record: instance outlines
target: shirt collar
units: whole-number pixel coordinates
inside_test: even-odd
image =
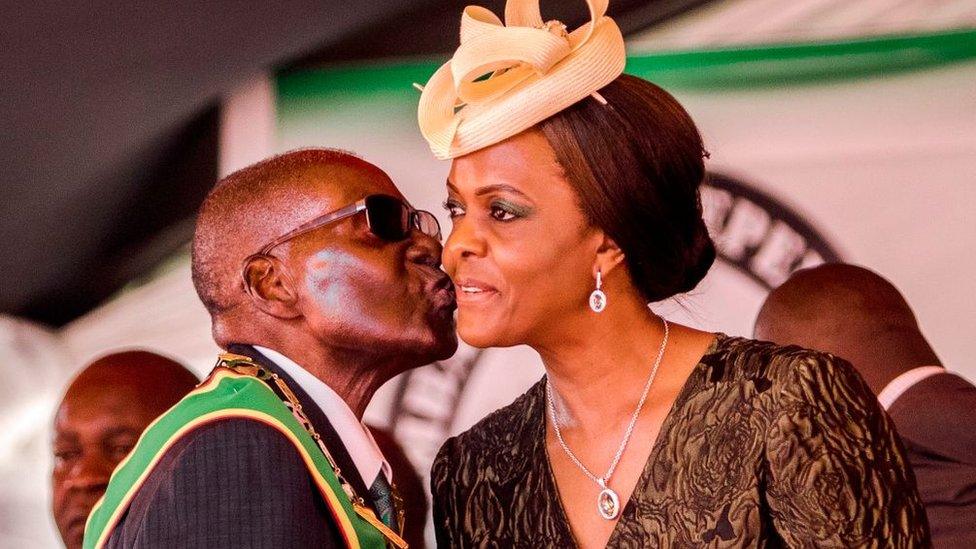
[[[922,366],[904,372],[889,382],[878,394],[878,399],[883,409],[888,410],[893,403],[906,391],[916,384],[930,376],[944,372],[946,370],[941,366]]]
[[[309,396],[327,417],[347,450],[368,489],[381,471],[392,484],[392,469],[380,450],[367,426],[359,420],[345,401],[329,386],[283,354],[261,346],[252,346],[277,364],[299,385],[307,392]]]

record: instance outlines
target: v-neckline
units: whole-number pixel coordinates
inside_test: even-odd
[[[685,401],[689,393],[696,384],[692,382],[708,367],[704,361],[716,352],[721,344],[728,336],[722,333],[715,333],[715,337],[696,364],[691,370],[678,393],[673,400],[665,418],[662,422],[641,473],[633,490],[621,509],[619,518],[606,542],[605,547],[611,547],[620,532],[620,524],[624,519],[624,513],[631,505],[635,495],[644,492],[650,479],[650,473],[661,449],[663,437],[671,429],[678,403]],[[539,386],[541,395],[536,401],[537,410],[541,407],[541,421],[537,422],[537,440],[541,446],[544,474],[551,489],[545,491],[554,499],[550,507],[556,509],[556,516],[552,518],[559,522],[558,528],[572,541],[575,548],[580,546],[574,534],[561,498],[558,485],[550,459],[546,440],[545,385],[549,379],[544,378]]]

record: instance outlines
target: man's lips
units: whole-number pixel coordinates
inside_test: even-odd
[[[431,296],[433,304],[439,309],[446,310],[452,312],[457,308],[457,303],[454,286],[449,277],[444,273],[439,271],[439,275],[434,280],[427,288],[427,293]]]
[[[66,529],[66,535],[82,537],[90,513],[99,499],[104,493],[105,485],[76,491],[69,493],[67,501],[55,511],[55,521]]]
[[[474,278],[467,277],[460,278],[456,284],[457,292],[457,299],[460,304],[470,303],[471,304],[484,302],[498,295],[498,290],[490,284]]]
[[[80,511],[73,514],[72,518],[68,521],[67,525],[68,533],[73,534],[83,534],[88,516],[84,512]]]

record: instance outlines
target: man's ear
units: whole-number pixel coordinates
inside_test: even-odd
[[[596,260],[593,267],[593,276],[595,279],[598,269],[601,273],[605,281],[608,274],[624,262],[625,255],[616,243],[608,235],[603,235],[602,240],[597,250]]]
[[[243,281],[244,289],[255,306],[262,311],[276,318],[289,319],[301,316],[301,312],[298,306],[298,297],[291,279],[284,270],[283,266],[277,259],[270,256],[256,255],[247,259],[243,268]]]

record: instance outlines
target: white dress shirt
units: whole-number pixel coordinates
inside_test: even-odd
[[[887,411],[894,402],[906,391],[916,384],[929,377],[947,371],[941,366],[922,366],[907,371],[901,374],[889,382],[878,394],[878,400],[883,408]]]
[[[309,396],[327,417],[347,450],[367,488],[371,486],[381,471],[389,483],[393,482],[391,467],[384,457],[369,430],[356,416],[349,406],[332,388],[287,357],[276,351],[261,346],[253,345],[255,349],[273,361],[287,373]]]

